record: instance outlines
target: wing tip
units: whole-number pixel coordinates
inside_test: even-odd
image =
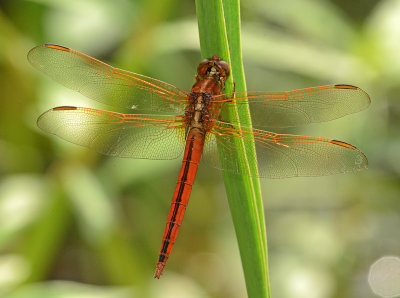
[[[52,44],[44,44],[43,46],[48,48],[57,49],[55,50],[69,51],[67,52],[71,51],[71,49],[60,45]]]
[[[66,111],[77,110],[78,108],[79,107],[69,106],[58,106],[60,107],[55,107],[50,109],[43,113],[39,116],[36,122],[38,127],[43,130],[49,132],[49,130],[45,128],[49,127],[48,126],[45,121],[46,121],[46,116],[47,118],[50,114],[50,112],[57,111]]]
[[[359,149],[354,146],[348,143],[341,141],[337,140],[333,140],[333,138],[330,142],[336,145],[337,145],[351,149],[357,150]]]
[[[46,132],[47,131],[46,129],[46,125],[44,124],[45,120],[45,117],[47,117],[48,113],[54,110],[52,109],[50,109],[40,115],[37,120],[36,123],[38,127],[42,130]]]
[[[351,89],[356,90],[362,93],[363,94],[365,99],[366,99],[365,104],[362,108],[363,109],[364,109],[370,105],[371,101],[370,97],[367,92],[366,92],[362,89],[356,86],[347,84],[336,84],[335,83],[334,88],[341,89]]]
[[[72,50],[68,48],[63,46],[52,44],[43,44],[45,45],[40,45],[33,48],[28,52],[27,57],[28,61],[35,67],[41,69],[41,67],[37,60],[36,54],[37,55],[41,55],[40,50],[44,48],[48,48],[52,49],[59,50],[66,52],[70,52]]]
[[[334,88],[343,89],[361,89],[358,87],[353,85],[345,84],[336,84],[335,83]]]
[[[344,147],[350,149],[355,150],[358,152],[356,163],[358,166],[358,168],[353,169],[349,172],[354,171],[360,171],[368,168],[368,160],[364,153],[361,151],[356,147],[348,143],[342,141],[334,140],[329,141],[333,144]]]
[[[78,108],[79,107],[71,106],[60,106],[58,107],[53,108],[50,110],[54,111],[67,110],[77,110]]]

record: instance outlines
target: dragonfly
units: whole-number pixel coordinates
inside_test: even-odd
[[[45,44],[33,48],[28,54],[28,60],[36,68],[63,85],[103,104],[135,110],[134,115],[84,107],[64,106],[52,108],[41,115],[36,122],[43,131],[109,156],[163,160],[174,159],[184,155],[167,220],[155,272],[155,278],[160,278],[177,237],[188,202],[200,159],[204,154],[204,162],[216,168],[232,173],[257,177],[278,178],[305,176],[318,176],[357,171],[367,168],[368,162],[366,156],[354,146],[348,143],[333,139],[269,132],[262,128],[290,127],[332,120],[363,110],[369,106],[370,98],[366,92],[355,86],[343,84],[328,85],[288,91],[224,92],[226,82],[230,75],[230,66],[217,55],[202,61],[198,66],[194,84],[189,93],[172,85],[153,78],[116,68],[89,56],[64,46]],[[254,174],[243,173],[243,161],[231,157],[243,142],[251,143],[255,150],[250,157],[257,160],[258,172]],[[243,109],[246,105],[250,108],[251,125],[223,118],[230,109]]]

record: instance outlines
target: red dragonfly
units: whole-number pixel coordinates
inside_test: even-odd
[[[223,158],[216,149],[216,145],[229,153],[235,150],[239,140],[246,140],[254,143],[258,165],[258,177],[277,178],[300,176],[317,176],[362,170],[367,167],[368,161],[364,154],[354,146],[338,140],[286,134],[280,134],[252,128],[229,122],[222,117],[223,111],[232,107],[240,108],[249,103],[252,125],[256,127],[287,127],[332,120],[365,109],[370,103],[369,97],[361,88],[343,84],[321,86],[284,92],[267,91],[222,93],[230,73],[229,65],[217,56],[202,61],[197,68],[196,82],[189,93],[167,83],[148,77],[116,68],[77,51],[58,45],[47,44],[32,48],[27,57],[32,65],[63,85],[104,104],[138,110],[142,114],[127,114],[81,107],[62,106],[50,109],[39,117],[37,123],[41,129],[71,142],[111,156],[152,159],[175,159],[183,153],[183,160],[167,221],[154,277],[159,278],[169,257],[185,212],[200,159],[203,154],[211,166],[240,175],[241,163],[233,158]]]

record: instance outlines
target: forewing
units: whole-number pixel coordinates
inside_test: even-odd
[[[161,81],[113,67],[98,60],[77,51],[57,45],[42,45],[32,49],[28,54],[28,59],[33,66],[61,84],[73,90],[77,91],[90,98],[111,106],[118,106],[158,114],[181,114],[186,103],[187,93],[171,85]]]
[[[229,124],[224,122],[216,121],[213,129],[207,136],[207,142],[204,149],[204,158],[209,165],[229,172],[243,175],[244,173],[241,169],[246,168],[246,162],[235,159],[235,151],[241,149],[244,141],[250,144],[254,142],[256,152],[256,156],[249,156],[249,159],[257,159],[258,168],[258,172],[257,176],[269,178],[282,178],[304,176],[321,176],[339,173],[352,172],[358,171],[366,168],[368,164],[367,159],[363,153],[355,147],[349,144],[331,139],[319,138],[298,135],[278,134],[256,129],[252,129]]]
[[[112,156],[148,159],[173,159],[180,156],[184,149],[185,129],[182,124],[182,119],[178,116],[146,115],[126,114],[79,107],[58,107],[49,110],[40,116],[37,123],[40,128],[44,131],[58,136],[68,141],[91,149],[103,154]]]
[[[296,90],[283,92],[270,91],[260,92],[239,92],[217,96],[213,98],[213,103],[223,103],[223,109],[232,108],[236,105],[239,109],[248,103],[250,108],[252,127],[287,127],[301,125],[318,122],[330,121],[344,116],[350,114],[358,112],[368,107],[370,103],[370,99],[367,93],[361,89],[354,86],[341,84],[339,85],[329,85]],[[246,123],[241,124],[246,126]]]

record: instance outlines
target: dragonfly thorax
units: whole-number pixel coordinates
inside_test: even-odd
[[[210,93],[204,92],[206,93],[191,92],[189,96],[189,103],[185,111],[185,121],[187,129],[194,127],[199,128],[207,132],[209,125],[209,118],[210,120],[209,112],[209,108],[208,108],[210,100],[212,97]]]

